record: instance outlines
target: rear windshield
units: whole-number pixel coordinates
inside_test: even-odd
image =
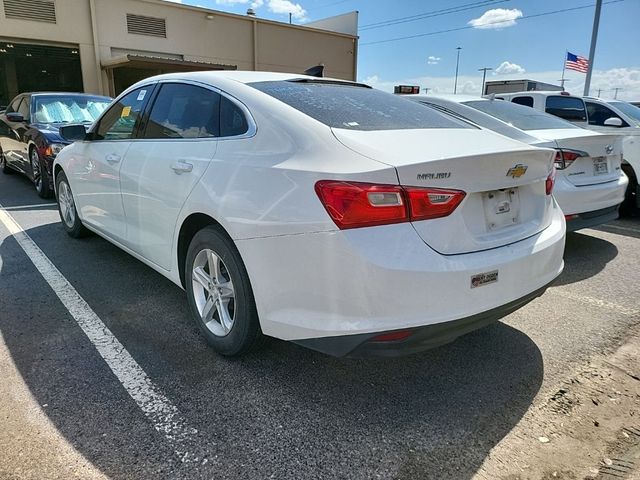
[[[505,101],[478,100],[465,102],[465,104],[486,113],[522,130],[566,129],[571,128],[580,128],[572,124],[554,116],[549,114],[538,112],[532,108]]]
[[[343,129],[371,131],[376,130],[465,128],[475,128],[468,124],[443,113],[424,107],[395,95],[366,87],[324,82],[276,81],[249,83],[249,85],[279,100],[330,127]]]

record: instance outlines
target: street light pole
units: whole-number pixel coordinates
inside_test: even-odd
[[[482,85],[481,96],[485,95],[485,85],[486,73],[488,70],[492,70],[492,68],[488,67],[485,67],[478,69],[478,71],[482,71],[483,73]]]
[[[619,90],[623,90],[622,89],[621,87],[616,87],[612,89],[615,91],[614,95],[614,99],[617,99],[617,95]]]
[[[457,53],[456,68],[455,75],[454,92],[452,93],[456,94],[457,92],[457,83],[459,66],[460,50],[463,48],[461,47],[456,47]]]
[[[602,2],[602,0],[597,0],[596,5],[593,26],[590,50],[588,67],[586,75],[583,95],[588,97],[590,86],[594,61],[596,44],[597,40],[599,24]]]

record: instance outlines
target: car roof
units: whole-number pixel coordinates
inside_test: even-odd
[[[96,97],[111,98],[106,95],[89,93],[79,92],[72,92],[50,91],[39,91],[37,92],[25,92],[19,95],[29,96],[52,95],[57,95],[61,96],[68,95],[74,95],[89,96]]]
[[[446,100],[454,102],[461,103],[469,101],[486,100],[488,101],[489,99],[477,96],[468,95],[448,94],[438,94],[440,93],[432,95],[420,94],[400,95],[409,98],[416,101],[434,99],[439,99]]]
[[[222,80],[229,80],[246,84],[255,82],[272,81],[282,81],[298,79],[305,79],[319,81],[332,81],[344,83],[349,83],[357,85],[365,85],[347,80],[324,77],[316,77],[302,74],[254,71],[222,70],[217,71],[182,72],[158,75],[142,80],[140,84],[150,81],[173,80],[180,80],[204,82],[212,82]]]

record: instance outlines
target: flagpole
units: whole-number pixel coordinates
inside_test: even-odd
[[[563,63],[563,67],[561,81],[561,87],[563,90],[564,92],[565,74],[566,64],[568,53],[568,49],[567,51],[566,49]]]
[[[587,69],[583,95],[588,97],[589,92],[593,69],[596,45],[597,41],[598,32],[601,9],[602,4],[602,0],[596,0],[596,6],[595,10],[592,34],[591,41],[590,51],[588,61],[588,69]]]

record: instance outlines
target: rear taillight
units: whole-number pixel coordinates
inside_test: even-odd
[[[569,167],[575,160],[581,157],[587,157],[588,153],[580,151],[575,150],[561,149],[557,149],[554,161],[554,163],[557,169],[562,170]]]
[[[339,229],[346,229],[438,218],[450,215],[457,207],[464,198],[465,194],[463,191],[434,188],[407,187],[395,185],[386,185],[345,181],[324,180],[316,183],[315,190],[325,208]]]
[[[555,166],[554,166],[551,172],[548,176],[545,182],[545,185],[546,195],[551,195],[555,184],[556,170]]]

